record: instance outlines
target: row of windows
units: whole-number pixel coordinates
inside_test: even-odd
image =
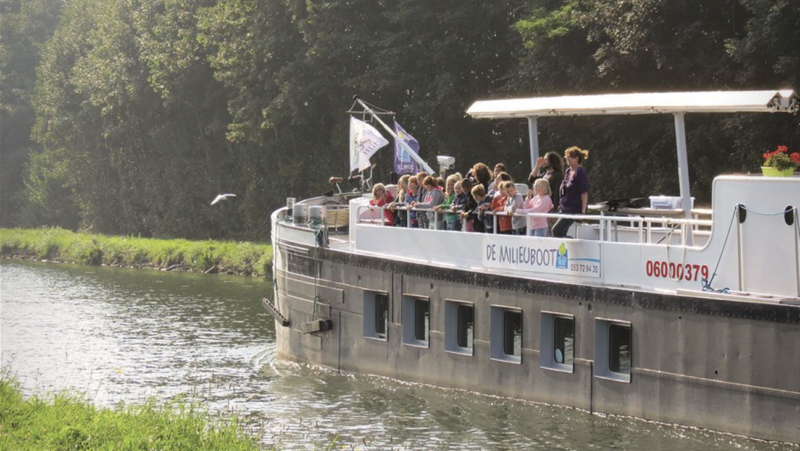
[[[594,348],[596,376],[629,382],[632,355],[630,323],[619,321],[596,318]],[[572,372],[574,363],[575,331],[574,316],[550,312],[542,312],[540,324],[540,363],[543,368]],[[490,306],[490,355],[492,359],[514,363],[522,363],[523,314],[520,309],[498,306]],[[475,333],[475,310],[473,304],[448,300],[445,303],[445,351],[472,356]],[[430,340],[430,300],[423,298],[402,296],[402,342],[406,345],[427,348]],[[386,340],[388,335],[389,311],[389,300],[387,294],[366,292],[364,304],[364,337]]]

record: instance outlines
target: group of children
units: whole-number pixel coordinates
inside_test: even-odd
[[[483,185],[477,185],[472,190],[472,195],[478,204],[471,230],[478,232],[494,233],[495,223],[497,227],[497,234],[527,235],[527,219],[524,215],[528,213],[547,213],[553,208],[549,183],[544,180],[534,182],[533,190],[529,190],[525,199],[519,194],[513,181],[509,180],[495,180],[496,189],[487,193]],[[530,235],[543,237],[548,235],[548,224],[545,217],[532,217]],[[486,214],[487,211],[491,211],[493,215]],[[496,222],[492,216],[496,216]]]
[[[373,205],[384,207],[384,224],[404,227],[421,228],[443,230],[494,233],[495,222],[499,234],[527,235],[527,213],[548,213],[553,207],[550,185],[547,180],[537,179],[525,199],[518,191],[510,176],[505,172],[497,172],[492,183],[480,182],[470,175],[464,179],[459,173],[451,175],[445,180],[422,172],[416,175],[403,175],[398,181],[396,199],[381,183],[373,186]],[[547,218],[535,217],[531,221],[530,235],[547,236],[549,232]]]

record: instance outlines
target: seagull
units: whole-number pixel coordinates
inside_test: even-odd
[[[234,194],[219,194],[211,203],[210,205],[214,205],[219,202],[219,201],[228,199],[230,197],[236,197],[236,195]]]

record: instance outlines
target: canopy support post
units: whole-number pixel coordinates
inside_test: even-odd
[[[528,116],[529,141],[530,145],[531,167],[531,171],[533,171],[535,167],[539,154],[538,129],[537,116]]]
[[[684,211],[684,218],[688,220],[692,218],[691,210],[692,206],[690,190],[687,148],[684,117],[685,112],[674,113],[677,150],[680,194],[682,199],[682,207]],[[689,226],[687,236],[687,245],[693,246],[693,227]]]

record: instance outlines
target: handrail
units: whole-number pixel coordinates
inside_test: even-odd
[[[432,208],[422,208],[414,207],[390,209],[385,206],[367,205],[362,205],[357,207],[356,219],[357,223],[361,222],[360,216],[362,212],[368,209],[371,210],[381,210],[381,224],[385,226],[385,209],[396,213],[402,211],[429,212],[433,212],[435,216],[435,223],[439,224],[439,214],[443,214],[447,212],[440,213]],[[407,220],[406,228],[411,228],[411,221]]]
[[[502,211],[484,211],[483,214],[493,216],[493,233],[497,234],[497,218],[503,216],[523,217],[529,219],[536,217],[560,219],[564,218],[579,221],[596,221],[600,224],[599,233],[599,241],[608,241],[606,232],[607,226],[613,223],[624,222],[634,224],[638,232],[638,243],[652,243],[653,224],[663,224],[667,229],[671,226],[680,226],[681,245],[685,245],[689,227],[705,226],[710,227],[714,224],[712,220],[690,219],[670,217],[620,216],[553,213],[515,213],[510,215]],[[362,205],[357,208],[357,222],[362,223],[361,213],[367,210],[380,211],[380,225],[386,226],[384,211],[388,209],[384,206]],[[399,211],[433,212],[435,216],[433,223],[438,224],[440,214],[453,213],[445,211],[439,212],[431,208],[407,207],[403,208],[389,209],[395,213]],[[412,228],[409,219],[406,224],[406,228]],[[675,227],[666,232],[671,235]]]

